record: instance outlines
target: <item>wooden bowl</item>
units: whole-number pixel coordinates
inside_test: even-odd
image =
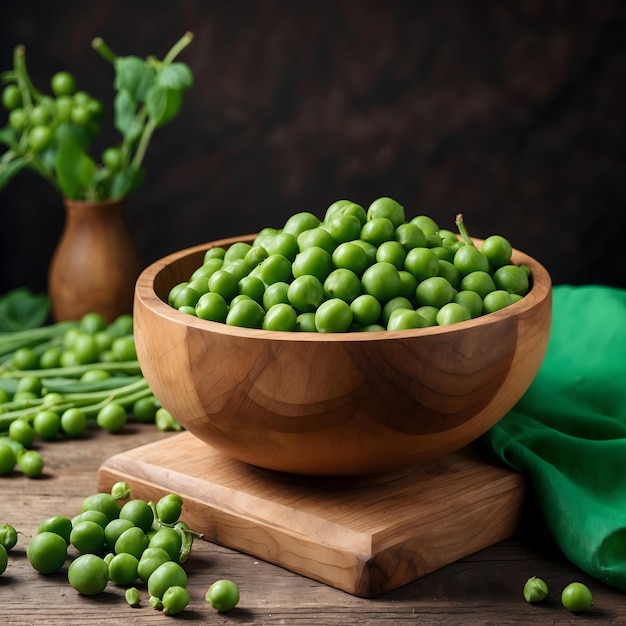
[[[243,328],[202,320],[178,311],[167,304],[168,292],[176,284],[186,280],[201,263],[208,246],[228,246],[237,241],[252,241],[253,236],[224,239],[176,252],[146,267],[136,283],[134,310],[136,348],[143,373],[159,401],[188,431],[222,453],[261,468],[311,476],[363,476],[407,469],[459,449],[481,436],[513,407],[534,380],[546,351],[551,325],[551,278],[541,263],[514,249],[512,262],[526,264],[531,269],[531,290],[522,300],[500,311],[454,325],[413,330],[331,334],[269,331]]]

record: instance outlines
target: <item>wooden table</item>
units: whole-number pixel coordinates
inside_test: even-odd
[[[199,623],[218,624],[358,625],[407,623],[445,625],[567,624],[580,623],[626,624],[626,599],[623,594],[592,579],[567,562],[546,536],[534,514],[529,511],[518,536],[456,562],[375,599],[359,598],[246,555],[203,541],[197,541],[186,565],[189,576],[190,605],[177,619]],[[0,578],[0,623],[7,624],[151,624],[166,623],[169,618],[149,607],[146,594],[141,608],[130,608],[124,600],[123,589],[110,584],[102,595],[91,598],[80,596],[67,583],[66,570],[50,576],[39,575],[29,565],[25,553],[28,540],[42,519],[55,514],[72,516],[78,513],[84,497],[95,491],[97,471],[101,463],[112,455],[172,435],[157,431],[154,426],[132,424],[125,433],[114,435],[94,431],[84,440],[60,440],[42,445],[40,450],[46,463],[45,474],[38,479],[28,479],[17,473],[0,480],[0,523],[10,523],[21,532],[17,546],[10,552],[8,568]],[[220,578],[230,578],[240,586],[241,598],[239,606],[229,613],[221,614],[213,610],[204,599],[209,583]],[[587,614],[573,615],[562,609],[559,599],[560,590],[574,579],[588,584],[594,593],[595,607]],[[527,604],[522,597],[523,583],[532,575],[542,576],[552,588],[552,599],[536,606]]]

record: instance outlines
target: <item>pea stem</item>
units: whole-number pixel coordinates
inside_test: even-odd
[[[105,60],[111,63],[115,63],[117,56],[111,49],[105,41],[100,37],[95,37],[92,41],[92,48]]]
[[[163,60],[164,64],[168,64],[172,62],[182,51],[186,47],[192,42],[194,37],[193,32],[187,31],[172,47],[166,55]]]
[[[156,125],[152,119],[148,119],[145,125],[136,150],[131,163],[131,167],[138,169],[143,161],[147,152],[148,147],[153,134],[156,129]]]
[[[456,217],[456,224],[459,231],[462,237],[464,242],[469,245],[474,245],[474,244],[464,223],[463,215],[459,213]]]
[[[25,107],[31,107],[34,100],[40,99],[40,95],[38,91],[34,86],[31,80],[26,67],[26,47],[22,44],[18,44],[14,50],[14,65],[16,72],[16,78],[22,98],[22,102]]]
[[[152,119],[148,119],[143,128],[143,130],[134,155],[132,159],[131,166],[136,169],[139,169],[144,159],[152,137],[156,129],[156,124]],[[171,48],[157,68],[157,73],[163,67],[171,64],[174,60],[182,51],[186,47],[193,41],[193,33],[187,31]],[[146,114],[143,107],[139,113],[138,118],[145,118]]]

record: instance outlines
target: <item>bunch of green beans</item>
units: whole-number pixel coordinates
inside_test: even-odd
[[[60,437],[80,437],[91,424],[113,433],[121,431],[130,417],[142,422],[153,422],[161,430],[181,430],[180,426],[158,402],[141,372],[134,341],[132,315],[122,315],[110,324],[98,313],[88,313],[77,322],[62,322],[28,330],[0,333],[0,455],[5,459],[0,474],[10,474],[16,463],[27,475],[38,476],[43,466],[33,449],[26,459],[35,457],[34,469],[20,463],[25,451],[33,446],[36,439],[51,441]]]

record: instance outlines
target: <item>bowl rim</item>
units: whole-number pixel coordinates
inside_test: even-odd
[[[278,341],[303,342],[359,342],[380,341],[455,333],[479,326],[494,324],[506,319],[510,319],[527,312],[550,297],[552,288],[551,276],[545,267],[534,258],[518,249],[513,248],[511,259],[516,265],[525,264],[531,271],[531,288],[521,300],[495,312],[485,314],[473,319],[442,326],[431,326],[417,329],[368,331],[350,331],[334,333],[325,333],[301,331],[280,331],[248,328],[228,325],[224,323],[201,319],[179,311],[160,298],[154,287],[155,279],[172,264],[188,256],[205,251],[212,247],[226,247],[241,241],[252,242],[257,234],[249,234],[219,239],[188,247],[169,254],[151,263],[140,273],[135,286],[135,300],[158,316],[166,318],[175,323],[201,330],[250,339],[270,339]],[[482,243],[483,239],[472,237],[472,241],[476,244]]]

